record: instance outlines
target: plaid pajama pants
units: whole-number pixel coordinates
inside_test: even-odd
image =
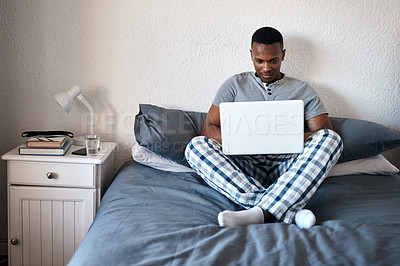
[[[328,174],[330,170],[340,157],[343,147],[340,136],[332,130],[325,129],[317,132],[306,140],[303,152],[299,154],[238,156],[228,156],[223,154],[221,144],[211,138],[200,136],[193,138],[188,144],[185,151],[186,158],[191,166],[205,181],[209,185],[234,202],[247,209],[258,206],[274,215],[280,223],[292,223],[297,212],[303,208]]]

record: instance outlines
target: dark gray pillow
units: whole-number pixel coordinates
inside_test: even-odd
[[[201,129],[207,113],[203,113],[169,109],[147,104],[139,104],[139,114],[136,115],[134,128],[136,140],[140,145],[160,155],[170,159],[180,164],[189,166],[184,155],[184,151],[187,144],[192,138],[201,134]]]
[[[347,118],[340,118],[332,117],[331,120],[334,130],[341,136],[344,147],[342,154],[338,162],[343,162],[370,157],[391,149],[400,145],[400,134],[395,133],[385,126],[375,123],[363,120]]]
[[[170,159],[180,164],[188,166],[184,155],[184,151],[187,144],[193,137],[200,135],[202,125],[206,117],[206,113],[168,109],[148,104],[139,104],[139,113],[135,119],[135,128],[134,126],[136,140],[140,145],[160,155]],[[400,134],[396,134],[388,128],[376,123],[358,119],[330,117],[334,129],[342,138],[344,145],[344,150],[338,162],[344,162],[373,156],[400,145]]]

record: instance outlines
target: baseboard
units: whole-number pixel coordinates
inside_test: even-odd
[[[8,255],[8,241],[6,240],[0,240],[0,255]]]

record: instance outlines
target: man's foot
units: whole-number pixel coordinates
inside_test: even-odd
[[[252,224],[260,224],[266,222],[273,222],[273,216],[268,212],[257,206],[247,210],[237,211],[230,211],[226,210],[218,214],[218,221],[220,226],[225,227],[240,226]]]
[[[312,211],[311,211],[307,209],[304,209],[297,212],[295,218],[295,222],[298,227],[302,229],[308,229],[315,225],[316,223],[316,218]]]

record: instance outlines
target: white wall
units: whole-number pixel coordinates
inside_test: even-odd
[[[287,54],[282,70],[288,75],[305,80],[312,84],[333,116],[361,118],[380,123],[400,132],[400,73],[400,2],[396,0],[310,1],[286,0],[276,1],[254,0],[207,0],[203,1],[189,0],[120,0],[116,1],[96,0],[0,0],[0,52],[1,126],[0,153],[3,154],[24,140],[18,135],[25,130],[43,130],[60,129],[71,130],[77,135],[85,133],[85,107],[77,103],[68,115],[52,100],[51,93],[65,90],[76,84],[83,85],[84,94],[93,105],[98,117],[96,131],[105,139],[118,142],[116,169],[129,157],[129,149],[134,140],[133,121],[139,103],[151,103],[163,106],[206,112],[217,89],[224,80],[235,73],[252,70],[249,52],[251,35],[257,28],[268,25],[278,28],[283,34],[286,41]],[[0,244],[6,240],[6,177],[5,162],[0,162]]]

